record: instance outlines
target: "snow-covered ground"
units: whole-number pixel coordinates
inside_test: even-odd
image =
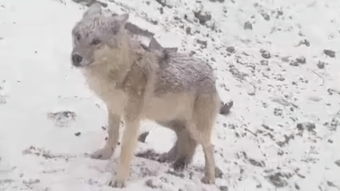
[[[216,163],[221,172],[215,185],[205,185],[200,182],[204,160],[200,147],[192,164],[182,172],[174,172],[168,164],[137,156],[131,166],[132,172],[125,190],[246,190],[273,190],[340,191],[340,25],[340,0],[318,0],[252,0],[214,0],[207,1],[177,0],[159,1],[149,0],[114,0],[106,2],[109,8],[117,13],[130,12],[130,21],[153,32],[163,46],[176,46],[181,51],[190,52],[208,61],[215,69],[218,80],[218,89],[223,101],[234,101],[230,115],[218,117],[214,133]],[[116,168],[118,149],[111,161],[89,159],[88,154],[103,146],[105,140],[106,112],[104,104],[89,90],[81,73],[70,64],[71,40],[71,29],[81,17],[86,7],[68,0],[0,0],[0,190],[70,191],[79,190],[84,191],[114,190],[106,185]],[[142,153],[150,149],[157,153],[165,152],[171,147],[175,138],[172,132],[164,128],[156,128],[153,122],[145,122],[140,132],[150,131],[144,143],[139,143],[136,153]]]

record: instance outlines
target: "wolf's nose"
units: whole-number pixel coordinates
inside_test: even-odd
[[[82,62],[82,57],[81,56],[77,54],[73,54],[72,57],[72,61],[74,66],[80,66],[81,60]]]

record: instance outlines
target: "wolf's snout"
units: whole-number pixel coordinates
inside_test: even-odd
[[[74,66],[80,66],[81,60],[82,62],[82,57],[81,56],[77,54],[73,54],[72,57],[72,61]]]

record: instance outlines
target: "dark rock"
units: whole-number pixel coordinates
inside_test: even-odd
[[[252,23],[251,25],[250,21],[246,21],[244,24],[244,28],[243,26],[244,30],[252,30],[253,28]]]
[[[56,126],[63,127],[67,126],[68,124],[76,119],[76,113],[72,111],[62,111],[58,112],[51,112],[47,114],[48,118],[54,121]]]
[[[200,11],[196,11],[198,12],[194,12],[194,16],[198,19],[200,24],[203,25],[208,21],[212,19],[212,17],[210,13],[203,13]]]
[[[284,62],[289,62],[289,57],[287,55],[286,57],[282,57],[281,60]]]
[[[261,13],[262,17],[267,21],[269,21],[270,20],[270,16],[266,13]]]
[[[208,0],[211,2],[218,2],[222,3],[226,0]]]
[[[324,54],[325,54],[330,57],[333,58],[336,56],[335,51],[329,49],[325,49],[323,50]]]
[[[229,190],[227,186],[220,186],[219,189],[221,191],[228,191]]]
[[[6,104],[7,102],[7,97],[2,95],[0,95],[0,106],[2,104]],[[1,89],[1,88],[0,87],[0,89]]]
[[[320,61],[317,63],[317,67],[320,69],[324,69],[324,68],[326,64],[325,62]]]
[[[333,182],[330,181],[327,181],[327,184],[328,186],[337,188],[337,184],[336,186]]]
[[[158,21],[153,19],[150,19],[149,22],[155,25],[158,25]]]
[[[302,56],[297,58],[296,59],[297,64],[298,63],[305,64],[306,62],[306,58]]]
[[[327,91],[329,95],[337,94],[340,95],[340,91],[338,91],[334,89],[328,88]]]
[[[9,184],[13,183],[15,181],[12,179],[0,179],[0,185]]]
[[[69,160],[70,158],[74,158],[75,156],[63,154],[55,154],[50,152],[50,151],[43,148],[35,147],[36,146],[31,146],[21,152],[25,155],[30,155],[39,157],[43,157],[45,159],[60,159]]]
[[[263,124],[261,126],[265,129],[272,132],[275,130],[271,128],[267,125]]]
[[[186,176],[181,172],[176,171],[168,170],[166,173],[170,174],[177,177],[183,178]]]
[[[300,190],[300,186],[299,185],[295,183],[295,185],[294,185],[297,190]]]
[[[271,56],[270,52],[262,49],[261,48],[260,52],[263,58],[267,59],[271,58]]]
[[[235,53],[235,48],[232,46],[230,46],[226,48],[227,52],[231,53]]]
[[[340,167],[340,158],[338,161],[337,159],[334,163],[338,166]]]
[[[97,3],[104,7],[107,7],[107,3],[101,2],[102,1],[92,0],[73,0],[74,2],[82,4],[88,6],[89,8],[92,4]]]
[[[138,137],[138,141],[143,142],[141,143],[145,143],[146,138],[149,134],[149,132],[145,132],[143,133]]]
[[[153,150],[149,149],[149,150],[144,151],[136,154],[137,157],[139,157],[152,160],[158,160],[160,155]]]
[[[145,185],[153,189],[160,188],[160,186],[155,185],[155,184],[152,179],[149,179],[145,181]]]
[[[303,131],[305,130],[310,131],[310,132],[315,130],[316,127],[314,123],[309,122],[305,122],[303,123],[299,123],[297,124],[297,128],[299,131]]]
[[[82,135],[81,134],[81,132],[77,132],[73,135],[78,136]]]
[[[283,112],[283,110],[279,108],[274,108],[274,115],[277,116],[282,116]]]
[[[268,60],[261,60],[260,63],[262,65],[267,66],[269,64]]]
[[[166,0],[156,0],[156,2],[158,2],[161,6],[171,8],[173,7],[169,5],[166,3]]]
[[[266,164],[262,161],[258,161],[254,159],[250,158],[248,158],[249,163],[253,165],[254,166],[260,167],[264,167],[265,165]]]
[[[285,180],[283,174],[282,175],[279,171],[279,173],[274,173],[276,174],[271,175],[268,177],[270,182],[275,186],[280,188],[284,187],[288,185],[287,181]]]
[[[233,101],[230,101],[226,103],[221,103],[222,105],[220,109],[220,114],[226,115],[230,113],[230,109],[231,109],[233,105]]]
[[[189,27],[186,28],[186,33],[189,35],[193,34],[191,32],[191,28]]]
[[[284,140],[282,141],[278,141],[277,144],[281,147],[285,146],[285,145],[289,144],[290,140],[294,139],[294,135],[288,135],[290,136],[284,135]]]
[[[161,15],[162,14],[164,13],[164,10],[162,6],[159,10]]]
[[[332,119],[329,124],[328,127],[329,130],[332,131],[336,131],[339,126],[340,128],[340,116],[339,111]]]
[[[32,187],[34,183],[35,184],[40,183],[40,179],[29,179],[27,180],[23,180],[22,183],[27,187]]]
[[[299,66],[299,63],[296,61],[291,61],[290,64],[292,66]]]
[[[237,68],[233,65],[229,65],[229,71],[233,76],[235,78],[240,81],[246,80],[245,79],[246,76],[247,78],[248,74],[243,72],[242,72],[237,69],[239,68]]]
[[[310,46],[310,42],[306,39],[302,40],[301,40],[298,45],[298,46],[303,45],[304,45],[308,47]]]
[[[276,18],[278,18],[283,15],[283,11],[281,10],[277,10],[277,13]]]
[[[223,173],[221,169],[217,167],[215,167],[215,177],[218,178],[223,178]]]
[[[282,75],[278,75],[278,76],[274,78],[279,81],[284,81],[285,79]]]
[[[201,46],[201,48],[206,48],[207,46],[207,41],[202,40],[198,39],[197,40],[197,44],[198,42]]]

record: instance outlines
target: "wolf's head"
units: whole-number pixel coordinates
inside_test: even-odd
[[[100,5],[94,4],[84,13],[83,17],[76,25],[72,30],[73,44],[73,49],[71,58],[73,66],[85,66],[89,65],[94,62],[95,58],[96,51],[100,51],[101,49],[109,47],[112,48],[117,48],[119,45],[119,41],[121,37],[123,29],[128,19],[128,14],[118,15],[103,15]]]

